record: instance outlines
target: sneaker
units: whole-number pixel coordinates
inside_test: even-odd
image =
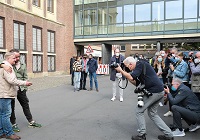
[[[174,140],[174,138],[172,137],[167,137],[164,135],[159,135],[158,138],[160,140]]]
[[[163,115],[165,116],[163,117],[173,116],[173,113],[170,111],[169,111]]]
[[[121,96],[120,98],[120,102],[123,102],[123,98]]]
[[[100,92],[98,91],[100,90],[96,89],[97,92]]]
[[[163,107],[161,106],[163,106],[162,102],[159,102],[159,106]]]
[[[110,100],[113,101],[117,98],[115,97],[114,97]]]
[[[199,129],[200,128],[200,124],[196,124],[194,125],[190,125],[189,130],[191,132],[193,132]]]
[[[132,138],[130,139],[135,140],[146,140],[146,137],[144,133],[142,136],[138,135],[134,137],[132,135]]]
[[[35,122],[36,121],[32,121],[30,122],[29,123],[29,127],[35,128],[36,127],[40,128],[41,126],[42,128],[42,125]]]
[[[16,132],[20,132],[20,129],[19,129],[17,124],[13,124],[12,127],[13,131]]]
[[[185,136],[185,134],[184,130],[180,131],[178,128],[174,131],[172,131],[174,137],[178,137]]]

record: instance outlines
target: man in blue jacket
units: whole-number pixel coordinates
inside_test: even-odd
[[[184,119],[189,126],[189,131],[193,132],[200,128],[199,122],[200,120],[200,102],[197,97],[190,89],[190,88],[183,84],[181,80],[177,78],[176,78],[172,80],[172,85],[171,89],[176,92],[176,96],[174,98],[172,95],[169,91],[169,89],[168,87],[164,89],[167,94],[169,102],[172,104],[173,120],[173,124],[175,128],[178,128],[174,131],[173,132],[173,136],[186,136],[182,127],[181,118]]]
[[[98,66],[97,61],[94,59],[92,54],[89,54],[89,60],[87,64],[88,65],[88,69],[90,81],[90,87],[89,91],[93,90],[93,77],[94,79],[95,86],[97,93],[99,91],[98,87],[98,83],[96,73]]]

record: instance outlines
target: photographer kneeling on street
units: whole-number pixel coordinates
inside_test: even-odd
[[[144,85],[145,91],[148,91],[148,93],[152,93],[152,97],[146,94],[143,95],[144,106],[141,107],[139,106],[136,107],[136,117],[139,128],[138,130],[139,134],[137,136],[133,137],[132,136],[132,140],[146,140],[146,128],[144,112],[147,108],[148,114],[151,120],[153,120],[156,125],[165,135],[159,135],[158,138],[160,140],[174,140],[173,135],[171,130],[159,116],[157,113],[157,109],[159,105],[159,103],[162,99],[164,95],[164,89],[163,85],[156,74],[153,68],[147,62],[140,60],[141,61],[137,61],[132,57],[127,57],[123,62],[125,66],[129,68],[131,72],[132,73],[127,73],[125,70],[124,72],[120,66],[114,69],[118,70],[117,71],[122,73],[131,83],[137,86],[140,85]],[[147,73],[143,71],[148,71],[148,73]]]
[[[185,133],[182,126],[181,119],[181,118],[186,121],[186,122],[189,126],[189,131],[192,132],[193,132],[200,128],[199,122],[200,120],[200,101],[199,101],[197,96],[192,92],[188,86],[184,85],[180,79],[176,78],[172,80],[172,85],[171,89],[176,92],[176,96],[174,98],[170,92],[168,87],[164,89],[167,94],[169,102],[172,104],[173,120],[173,127],[176,128],[174,132],[173,130],[173,136],[185,136]]]

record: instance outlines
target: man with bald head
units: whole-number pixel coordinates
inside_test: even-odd
[[[191,59],[190,61],[189,59],[191,72],[192,73],[191,78],[191,87],[192,91],[196,94],[200,101],[200,51],[198,52],[197,52],[195,56],[197,57],[193,60]]]

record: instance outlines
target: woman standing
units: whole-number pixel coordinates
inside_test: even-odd
[[[81,90],[79,89],[80,87],[80,83],[81,73],[82,67],[80,59],[81,58],[77,56],[74,63],[73,64],[74,78],[74,93],[77,89],[77,91]]]

